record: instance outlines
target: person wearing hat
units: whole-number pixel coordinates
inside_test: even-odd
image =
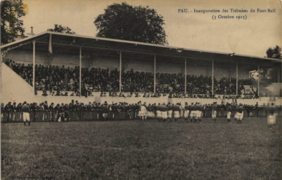
[[[35,103],[31,103],[30,106],[30,117],[31,121],[36,121],[36,112],[35,111],[36,107],[36,103],[34,102]]]
[[[44,108],[43,103],[40,103],[40,104],[36,106],[36,109],[37,119],[43,121],[41,120],[45,120],[43,119],[44,113]]]
[[[45,102],[42,103],[43,115],[43,119],[41,120],[49,120],[48,104],[46,100]]]
[[[160,107],[161,115],[161,119],[163,122],[167,120],[168,115],[167,111],[168,109],[165,103],[163,103]]]
[[[81,120],[81,114],[82,102],[81,104],[77,101],[76,100],[75,109],[76,113],[75,114],[76,119],[74,120]]]
[[[109,109],[108,104],[106,100],[103,105],[102,103],[101,110],[101,115],[103,116],[101,116],[103,120],[107,120],[108,118],[108,107]]]
[[[139,106],[138,103],[136,103],[133,105],[133,109],[134,117],[132,118],[137,119],[138,117]]]
[[[180,118],[181,109],[180,106],[180,103],[178,103],[174,106],[173,107],[173,116],[175,121],[178,121],[176,120]]]
[[[212,107],[212,119],[215,123],[216,121],[217,113],[218,105],[217,107],[217,102],[213,102]]]
[[[94,101],[91,105],[91,120],[97,120],[97,113],[96,104],[98,104]]]
[[[271,129],[273,125],[274,126],[276,123],[276,119],[278,114],[276,105],[272,102],[270,105],[269,104],[267,108],[266,106],[267,112],[267,127]]]
[[[9,121],[10,119],[10,115],[11,111],[10,113],[11,109],[11,102],[8,102],[8,104],[6,104],[4,108],[4,112],[3,117],[4,115],[4,121]]]
[[[58,112],[57,121],[59,122],[64,121],[64,117],[65,113],[64,105],[62,102],[61,105],[60,104],[57,110]]]
[[[132,104],[128,104],[127,109],[128,118],[130,119],[134,119],[134,103],[130,103]],[[152,110],[152,107],[151,108]]]
[[[231,113],[232,109],[231,104],[227,103],[226,105],[227,113],[227,122],[230,123],[231,123]]]
[[[169,102],[168,101],[167,110],[167,119],[171,121],[172,121],[173,109],[173,107],[171,103]]]
[[[114,115],[113,110],[114,102],[111,103],[113,104],[109,104],[108,107],[108,117],[111,121],[112,120],[114,119]]]
[[[86,105],[83,103],[81,103],[81,109],[80,107],[81,115],[81,120],[83,120],[87,119],[87,105]]]
[[[184,113],[184,120],[187,121],[189,117],[189,107],[187,102],[185,102]]]
[[[180,118],[183,118],[184,120],[185,106],[186,105],[183,106],[180,101],[179,105],[180,111]]]
[[[120,101],[117,107],[118,111],[118,118],[119,120],[123,119],[123,103],[121,102]]]
[[[102,119],[101,112],[101,104],[99,103],[96,104],[97,120],[101,120]]]
[[[121,119],[126,119],[127,117],[127,103],[125,102],[124,101],[121,105]]]
[[[235,121],[237,121],[237,123],[241,124],[244,116],[244,108],[242,104],[240,103],[238,107],[237,105],[236,113],[234,117]]]
[[[58,114],[60,106],[59,102],[54,108],[53,115],[54,113],[54,117],[53,121],[58,121]]]
[[[23,113],[23,117],[24,127],[26,124],[27,121],[30,127],[30,107],[26,102],[26,100],[23,104],[22,109]]]
[[[16,110],[17,108],[16,103],[15,101],[11,107],[11,119],[12,121],[16,121]]]
[[[16,121],[21,121],[22,119],[22,105],[20,102],[17,106],[16,111]]]
[[[152,113],[151,108],[151,104],[149,103],[147,107],[146,105],[147,117],[148,118],[152,118],[153,111]]]
[[[69,108],[70,118],[68,119],[75,120],[76,119],[76,115],[75,110],[76,112],[76,106],[73,100],[70,104],[69,102]]]
[[[113,120],[119,119],[118,118],[118,104],[117,103],[113,103],[112,106],[113,116]]]
[[[159,102],[158,105],[155,107],[156,111],[156,116],[158,120],[161,120],[162,116],[161,112],[162,113],[161,111],[161,107],[159,106],[161,106]]]
[[[54,103],[51,103],[49,107],[48,108],[49,116],[49,120],[54,121]]]
[[[65,103],[63,107],[64,113],[64,121],[69,121],[69,113],[70,107],[69,109],[69,104]]]
[[[195,107],[194,103],[191,103],[191,105],[189,105],[190,115],[190,116],[191,121],[192,123],[195,118],[195,109],[194,111]]]
[[[146,103],[142,104],[141,104],[140,108],[139,115],[141,118],[141,120],[145,121],[147,118],[147,112],[145,104]]]
[[[200,123],[201,121],[202,113],[201,109],[202,111],[201,104],[200,106],[199,102],[197,102],[194,104],[195,105],[191,107],[191,114],[192,114],[191,118],[191,122],[194,122],[192,121],[196,122],[198,119]]]
[[[84,111],[85,111],[84,114],[85,112],[84,119],[85,120],[90,120],[91,118],[91,102],[87,103],[89,104],[85,104]]]
[[[200,123],[201,121],[201,119],[203,115],[203,106],[199,103],[197,103],[196,108],[196,121],[197,119]]]

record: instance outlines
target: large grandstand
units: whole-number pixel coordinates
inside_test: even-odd
[[[274,75],[271,80],[271,86],[279,88],[279,84],[281,77],[281,61],[274,59],[244,56],[231,53],[208,52],[160,45],[119,40],[50,32],[46,32],[2,46],[1,45],[2,55],[2,102],[6,104],[11,101],[18,102],[28,101],[41,103],[45,100],[52,102],[62,101],[69,102],[72,98],[86,103],[94,100],[99,102],[110,101],[132,101],[128,94],[136,93],[140,94],[138,100],[148,101],[148,98],[142,100],[142,97],[159,97],[159,101],[169,101],[176,102],[188,98],[192,102],[198,99],[242,99],[246,103],[260,102],[264,103],[268,101],[258,101],[259,97],[268,96],[280,96],[280,94],[268,88],[269,83],[262,82],[258,79],[251,77],[251,73],[268,69],[272,69]],[[11,82],[9,77],[15,77]]]

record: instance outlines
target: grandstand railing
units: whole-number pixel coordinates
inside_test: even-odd
[[[73,91],[64,91],[62,92],[66,92],[69,94],[67,96],[61,95],[58,96],[50,94],[50,91],[47,91],[47,96],[43,96],[43,91],[37,91],[37,96],[50,97],[54,97],[52,96],[59,97],[83,97],[92,98],[98,97],[121,98],[164,98],[187,99],[191,99],[195,98],[204,99],[224,99],[231,100],[237,98],[235,99],[259,99],[254,97],[253,95],[245,95],[244,98],[240,97],[242,96],[230,95],[226,95],[216,94],[214,98],[210,97],[206,97],[205,98],[206,94],[193,94],[188,96],[190,97],[169,97],[169,93],[152,93],[138,92],[132,92],[134,93],[129,92],[125,92],[117,93],[118,95],[116,96],[111,96],[110,97],[109,92],[103,92],[104,94],[105,95],[101,96],[101,92],[90,92],[93,93],[89,96],[79,96],[75,95],[71,96],[71,93],[72,95]],[[161,96],[155,97],[154,97],[154,94],[158,94]],[[138,94],[138,97],[134,97],[136,93]],[[118,96],[120,95],[118,94],[122,94],[122,96]],[[147,96],[143,97],[145,93],[145,95]],[[130,95],[131,93],[131,97]]]

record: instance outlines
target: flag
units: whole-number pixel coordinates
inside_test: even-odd
[[[256,70],[251,70],[253,71],[249,71],[249,78],[250,78],[255,81],[257,82],[259,77],[259,72]]]
[[[249,77],[251,80],[252,84],[254,88],[258,88],[259,74],[260,73],[256,70],[251,70],[253,71],[249,71]]]

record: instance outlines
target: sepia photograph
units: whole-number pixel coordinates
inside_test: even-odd
[[[282,180],[282,50],[282,0],[276,0],[174,0],[1,0],[1,179],[6,180],[52,179],[65,180],[91,180],[106,179],[133,180],[137,179],[164,180]]]

